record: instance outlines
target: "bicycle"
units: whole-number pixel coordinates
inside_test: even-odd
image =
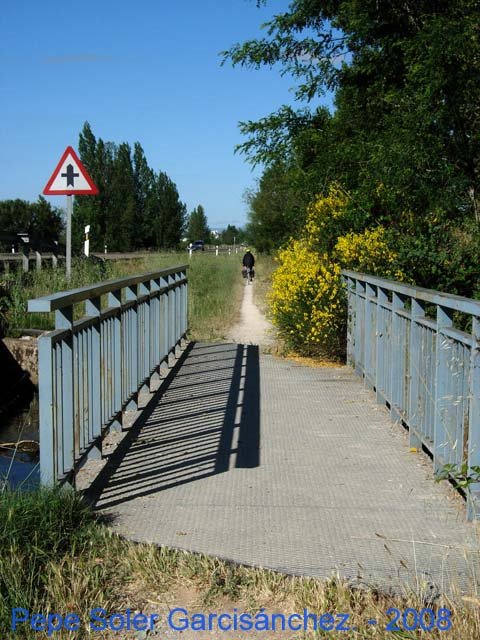
[[[252,281],[253,283],[253,268],[247,267],[246,268],[246,273],[247,285],[249,285]]]

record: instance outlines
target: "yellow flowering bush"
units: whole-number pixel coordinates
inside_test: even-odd
[[[329,231],[332,226],[341,222],[346,215],[348,200],[347,196],[344,191],[335,183],[330,186],[327,196],[323,196],[319,195],[308,208],[305,229],[306,238],[312,243],[318,242],[326,233],[330,235]]]
[[[334,250],[334,256],[343,267],[372,274],[376,274],[397,279],[403,279],[403,274],[395,268],[395,262],[397,255],[388,244],[386,236],[386,230],[380,226],[373,229],[367,229],[362,233],[349,233],[338,238]]]
[[[336,352],[341,350],[344,338],[343,324],[344,304],[340,279],[340,266],[330,261],[327,255],[320,255],[312,249],[306,240],[291,240],[287,247],[279,252],[278,258],[279,266],[273,276],[270,298],[272,318],[277,327],[281,330],[288,343],[304,351],[326,350]]]
[[[341,281],[341,268],[347,268],[402,279],[402,273],[395,269],[396,254],[389,245],[386,230],[382,227],[367,229],[361,233],[343,232],[348,224],[347,195],[334,183],[326,196],[320,196],[309,206],[304,230],[301,239],[291,239],[286,247],[276,256],[279,266],[273,275],[270,305],[273,322],[280,330],[288,344],[301,351],[309,353],[328,352],[337,355],[343,350],[345,342],[346,306],[344,291]],[[322,249],[330,246],[330,251]]]

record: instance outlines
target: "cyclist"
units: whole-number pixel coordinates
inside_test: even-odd
[[[255,259],[253,255],[250,250],[251,249],[246,249],[246,252],[243,257],[242,264],[245,269],[246,269],[247,273],[247,277],[250,282],[254,274],[253,269],[255,263]]]

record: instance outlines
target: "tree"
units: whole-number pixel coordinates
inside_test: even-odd
[[[239,244],[243,242],[245,238],[245,234],[243,229],[238,228],[234,225],[228,224],[226,228],[220,233],[219,240],[222,244],[233,245],[234,243]]]
[[[296,98],[307,102],[324,94],[325,90],[336,90],[336,105],[333,126],[340,145],[332,159],[340,163],[339,170],[347,170],[349,180],[354,186],[382,182],[387,197],[400,191],[411,194],[414,205],[419,208],[440,197],[454,203],[479,214],[477,200],[480,151],[478,96],[480,92],[480,43],[477,26],[480,18],[480,6],[474,0],[430,1],[345,0],[333,3],[328,0],[293,0],[287,13],[276,15],[266,26],[267,37],[236,45],[224,54],[224,60],[230,58],[233,63],[255,68],[278,63],[296,80]],[[255,162],[273,163],[291,152],[296,140],[307,131],[313,141],[311,155],[327,155],[318,145],[314,135],[319,110],[283,108],[258,122],[241,123],[241,130],[250,137],[240,148]]]
[[[305,208],[308,200],[302,201],[294,174],[295,170],[282,161],[268,166],[258,183],[258,189],[245,193],[245,198],[249,208],[249,221],[246,229],[247,239],[261,252],[270,253],[281,245],[302,226],[305,216]]]
[[[208,226],[207,219],[202,205],[199,205],[193,209],[189,216],[187,230],[187,237],[190,243],[198,240],[203,240],[208,243],[210,236],[210,230]]]
[[[79,150],[81,159],[99,189],[98,196],[76,196],[74,205],[73,228],[74,248],[81,250],[84,234],[84,226],[90,225],[91,249],[102,250],[105,243],[110,250],[123,251],[144,248],[173,248],[178,246],[184,229],[186,213],[185,206],[180,200],[176,184],[163,172],[155,173],[149,166],[140,142],[135,142],[133,154],[130,145],[124,142],[118,145],[95,138],[89,124],[85,123],[79,138]]]
[[[185,226],[186,210],[186,206],[180,201],[178,191],[175,185],[165,172],[161,172],[156,176],[155,187],[155,195],[154,204],[152,210],[152,227],[154,231],[154,239],[156,247],[169,248],[174,248],[178,246],[181,240]]]
[[[134,172],[132,163],[131,150],[129,143],[121,143],[118,147],[113,166],[109,204],[107,213],[105,241],[110,250],[121,251],[130,251],[137,243],[137,231],[135,227],[136,217],[136,198]]]
[[[40,195],[37,201],[33,203],[20,199],[0,201],[0,229],[2,234],[14,237],[19,233],[26,233],[40,243],[43,241],[47,243],[60,240],[64,227],[63,218],[61,210],[53,206]],[[2,242],[0,237],[0,243],[5,250],[10,250],[12,242],[10,240]]]
[[[136,201],[135,224],[137,235],[134,243],[136,247],[149,246],[154,246],[154,237],[152,225],[152,213],[154,205],[155,193],[155,175],[152,169],[148,165],[143,149],[139,142],[136,142],[134,146],[133,162],[134,168],[135,195]]]
[[[272,225],[269,203],[277,214],[273,221],[280,233],[274,232],[270,245],[276,247],[289,232],[297,233],[288,211],[297,202],[303,216],[304,202],[319,193],[327,194],[330,183],[339,183],[350,198],[348,219],[355,233],[376,224],[384,226],[400,248],[399,253],[409,266],[408,276],[425,286],[443,286],[453,282],[457,261],[443,257],[451,253],[454,229],[464,229],[463,258],[469,253],[472,265],[477,258],[476,241],[466,217],[480,222],[479,180],[480,170],[480,40],[478,32],[480,5],[474,0],[413,1],[409,0],[339,0],[293,0],[287,12],[278,14],[265,26],[266,37],[234,46],[223,55],[235,65],[254,67],[280,65],[283,73],[292,74],[300,108],[282,107],[257,122],[241,122],[241,131],[249,137],[240,147],[252,163],[265,163],[264,182],[251,199],[250,231],[268,246],[268,234],[262,231]],[[331,114],[308,105],[329,90],[335,91],[335,111]],[[276,197],[276,187],[289,195],[284,206]],[[444,261],[441,270],[435,262]],[[424,268],[428,263],[431,276]]]

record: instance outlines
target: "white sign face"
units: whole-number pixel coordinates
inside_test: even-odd
[[[46,195],[71,195],[73,194],[94,195],[98,194],[98,189],[88,174],[85,168],[76,154],[72,147],[67,147],[60,161],[48,182],[43,192]]]

